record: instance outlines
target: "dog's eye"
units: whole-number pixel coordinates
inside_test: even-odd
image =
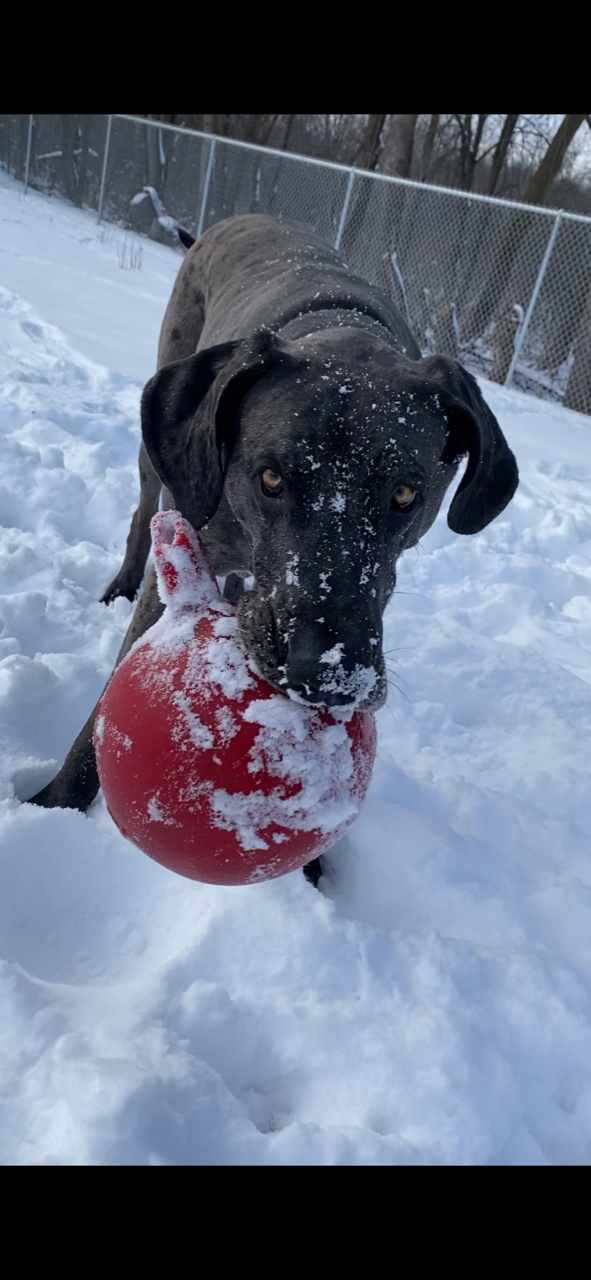
[[[282,477],[279,473],[270,468],[265,468],[260,474],[262,491],[268,496],[273,497],[280,497],[283,491]]]
[[[404,484],[397,487],[392,498],[392,507],[399,510],[408,511],[412,508],[416,497],[416,491],[409,485]]]

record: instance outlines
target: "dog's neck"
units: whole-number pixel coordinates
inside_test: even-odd
[[[395,338],[386,325],[374,316],[366,313],[353,306],[349,308],[340,307],[324,307],[317,310],[306,310],[290,320],[277,330],[278,336],[292,341],[310,336],[324,329],[343,327],[361,329],[365,332],[373,334],[395,346]]]

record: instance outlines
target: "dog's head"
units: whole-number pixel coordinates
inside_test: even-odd
[[[293,697],[316,705],[378,707],[386,698],[381,617],[396,582],[396,560],[431,527],[461,458],[468,454],[467,468],[449,509],[448,524],[458,534],[478,533],[506,507],[519,481],[515,459],[474,378],[455,362],[437,356],[412,362],[397,355],[382,339],[357,331],[332,329],[289,343],[263,331],[254,340],[217,346],[163,368],[146,386],[142,402],[142,433],[152,463],[183,515],[199,530],[213,518],[224,495],[249,544],[255,588],[240,601],[239,619],[246,646],[264,676]]]

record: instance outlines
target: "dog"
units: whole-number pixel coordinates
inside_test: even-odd
[[[449,509],[448,524],[457,534],[476,534],[504,510],[519,483],[516,461],[474,378],[458,362],[438,356],[424,358],[407,324],[387,296],[349,269],[337,252],[308,230],[261,215],[233,217],[213,226],[196,242],[184,231],[189,250],[180,269],[163,322],[155,376],[147,384],[141,401],[140,502],[131,524],[124,563],[102,598],[108,604],[119,595],[134,599],[141,585],[150,546],[150,520],[160,504],[178,509],[201,534],[215,574],[226,577],[225,597],[237,601],[239,625],[246,649],[265,679],[289,696],[310,705],[377,710],[385,700],[386,681],[382,648],[382,615],[396,583],[396,563],[429,529],[464,456],[469,462]],[[33,799],[35,804],[86,809],[99,789],[92,743],[93,711],[56,778]],[[116,663],[162,612],[153,569],[150,573]],[[313,865],[307,876],[315,883],[320,869]],[[244,578],[253,578],[252,590],[243,591]]]

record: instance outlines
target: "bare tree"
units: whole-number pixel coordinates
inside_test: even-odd
[[[286,126],[285,133],[282,145],[282,149],[286,151],[288,150],[289,143],[295,118],[295,114],[291,114],[286,117]]]
[[[271,133],[278,118],[278,115],[256,114],[250,114],[245,117],[245,125],[243,133],[243,140],[249,143],[263,146],[267,145],[268,140]],[[235,136],[234,132],[228,136]]]
[[[541,204],[553,180],[559,173],[563,163],[565,155],[580,126],[586,118],[585,114],[579,115],[565,115],[557,131],[551,141],[538,167],[532,176],[522,196],[522,201],[526,203]]]
[[[578,334],[573,347],[573,363],[564,400],[564,404],[568,407],[587,414],[591,413],[591,362],[589,355],[591,348],[591,282],[589,282],[587,304],[579,328]]]
[[[371,171],[381,168],[384,173],[402,177],[416,176],[421,181],[432,180],[448,186],[484,191],[533,202],[542,200],[561,170],[567,150],[584,116],[566,116],[557,130],[552,116],[430,115],[337,115],[208,114],[151,116],[147,118],[264,146],[272,146],[356,166]],[[566,206],[587,210],[588,196],[578,180]],[[156,138],[152,143],[151,169],[157,172]]]
[[[418,114],[412,115],[389,115],[389,128],[382,155],[381,166],[384,172],[390,175],[404,178],[409,176],[412,159],[414,137]]]
[[[460,180],[461,187],[466,190],[472,190],[476,166],[483,157],[480,150],[484,129],[489,115],[456,115],[455,119],[458,125],[460,138],[459,158]]]
[[[162,131],[156,128],[148,128],[146,132],[147,170],[148,184],[157,190],[161,190],[164,178],[164,157],[162,139]],[[160,121],[163,117],[148,115],[149,120]]]
[[[422,152],[420,177],[422,181],[426,181],[429,175],[434,144],[440,120],[440,114],[434,115],[430,115],[429,124],[425,136]]]
[[[75,199],[74,139],[75,139],[76,118],[73,114],[62,114],[61,119],[61,143],[62,155],[61,159],[63,188],[67,199],[74,203]]]
[[[367,116],[367,124],[363,134],[356,154],[354,158],[354,163],[357,167],[370,170],[375,170],[378,161],[380,140],[386,119],[385,114]]]
[[[488,188],[488,194],[492,195],[496,190],[501,172],[505,163],[520,115],[506,115],[493,155],[489,177]]]

